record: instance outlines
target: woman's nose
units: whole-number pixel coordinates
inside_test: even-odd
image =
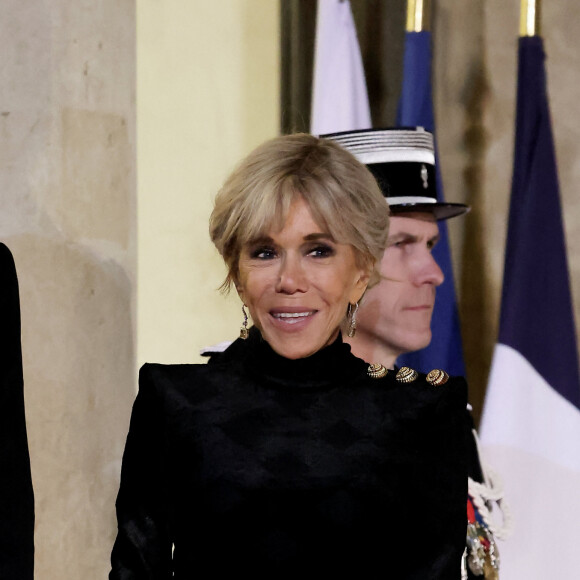
[[[308,285],[308,281],[302,265],[299,258],[290,256],[285,256],[281,262],[276,287],[276,291],[281,293],[290,294],[298,292],[306,292]]]

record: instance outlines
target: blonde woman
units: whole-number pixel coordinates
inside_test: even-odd
[[[243,304],[242,336],[207,365],[144,365],[125,450],[117,508],[119,531],[113,551],[111,579],[227,578],[286,579],[459,578],[465,535],[466,474],[463,419],[466,397],[464,380],[441,377],[435,385],[413,371],[397,375],[353,356],[340,331],[356,332],[356,311],[367,287],[375,283],[388,232],[388,207],[371,173],[337,144],[305,134],[272,139],[252,152],[233,173],[218,194],[210,223],[210,235],[229,269],[224,287],[234,286]]]

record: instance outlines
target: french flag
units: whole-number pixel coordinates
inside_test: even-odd
[[[580,525],[580,384],[577,348],[556,164],[547,95],[542,38],[537,36],[519,38],[518,84],[514,167],[505,262],[499,336],[494,353],[480,432],[483,456],[502,477],[513,517],[514,531],[509,539],[499,543],[501,576],[510,580],[527,579],[580,578],[577,548]]]
[[[318,0],[317,14],[311,123],[311,133],[317,135],[337,132],[371,128],[371,117],[363,64],[349,0]]]

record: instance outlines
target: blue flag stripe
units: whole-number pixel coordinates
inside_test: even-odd
[[[580,408],[580,385],[575,330],[560,202],[557,171],[547,95],[542,38],[537,37],[524,37],[519,40],[518,86],[515,155],[505,263],[499,341],[519,351],[548,383],[570,402]]]
[[[434,250],[434,257],[444,273],[445,281],[438,289],[432,320],[432,339],[430,345],[422,350],[402,355],[396,363],[427,372],[434,368],[443,368],[452,375],[465,375],[460,328],[446,221],[439,222],[440,240]],[[434,133],[435,128],[431,84],[431,33],[427,31],[406,33],[402,92],[397,115],[397,125],[402,126],[422,126]],[[439,200],[444,201],[443,189],[436,142],[435,144],[437,195]]]

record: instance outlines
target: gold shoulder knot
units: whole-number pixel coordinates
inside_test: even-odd
[[[367,372],[368,376],[372,378],[377,379],[381,378],[387,375],[388,371],[382,364],[378,363],[373,363],[368,366]]]
[[[440,369],[434,369],[429,372],[426,377],[427,382],[434,386],[439,386],[445,384],[449,379],[449,375],[444,371]]]
[[[410,383],[417,379],[418,375],[417,371],[408,367],[404,366],[405,367],[401,367],[397,373],[396,378],[397,381],[403,383]]]

